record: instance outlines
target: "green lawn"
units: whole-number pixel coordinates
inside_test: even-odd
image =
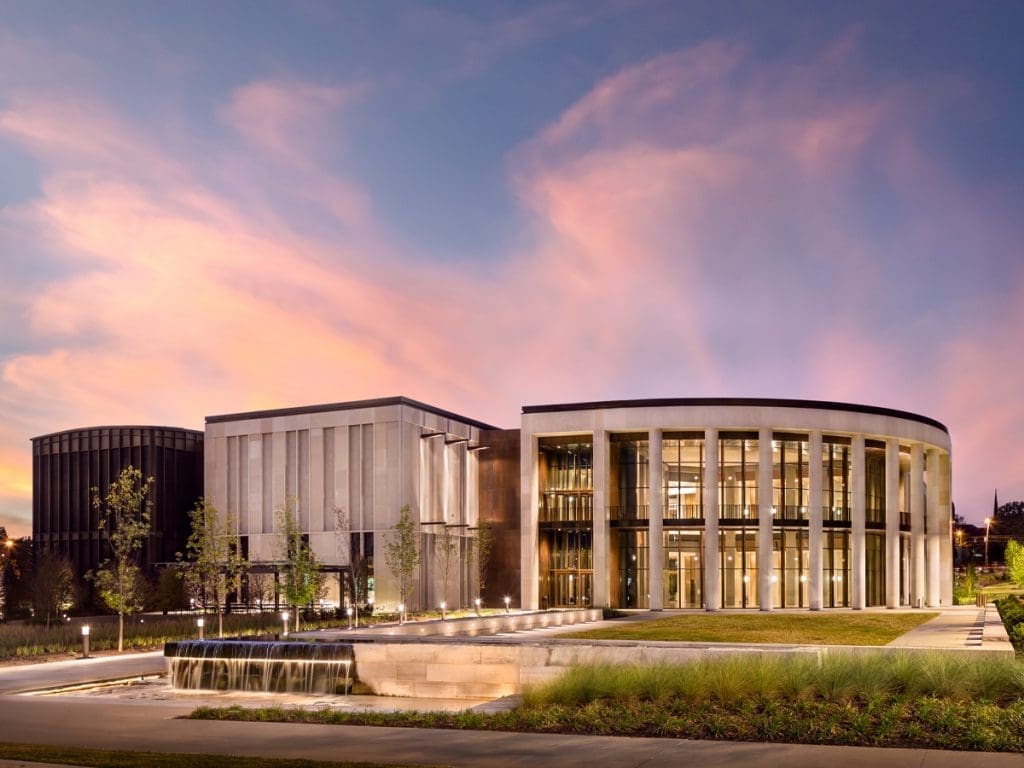
[[[648,621],[625,621],[618,626],[584,631],[562,636],[577,639],[763,643],[882,646],[939,614],[930,612],[898,613],[844,613],[838,614],[802,613],[782,614],[686,614]]]
[[[53,763],[59,765],[71,765],[90,766],[97,768],[399,768],[398,764],[385,763],[318,761],[303,759],[265,758],[204,754],[134,752],[0,742],[0,755],[6,760]]]

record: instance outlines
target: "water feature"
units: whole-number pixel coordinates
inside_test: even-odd
[[[354,656],[351,643],[287,642],[243,640],[188,640],[165,644],[164,654],[168,662],[168,677],[173,689],[323,694],[347,693],[355,677]]]

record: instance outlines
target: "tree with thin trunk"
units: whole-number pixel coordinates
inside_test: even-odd
[[[149,533],[152,508],[151,492],[154,482],[152,477],[143,479],[141,471],[130,465],[122,470],[118,478],[111,483],[105,496],[101,498],[98,488],[92,487],[92,500],[99,517],[99,528],[109,545],[111,555],[91,577],[103,602],[112,610],[118,612],[118,652],[124,651],[124,616],[133,614],[144,606],[145,584],[139,563],[142,546]]]
[[[286,602],[294,607],[295,619],[295,632],[300,630],[300,608],[324,596],[326,579],[319,562],[308,543],[304,538],[296,515],[292,509],[293,500],[289,500],[277,511],[278,525],[282,538],[280,556],[284,566],[281,590]]]
[[[70,561],[66,558],[49,551],[44,551],[39,558],[34,570],[31,589],[33,606],[36,617],[43,616],[49,629],[52,621],[58,619],[66,606],[74,601],[76,591],[74,575]]]
[[[478,597],[482,597],[484,591],[486,587],[487,572],[495,539],[491,524],[481,522],[473,533],[473,563],[476,572]]]
[[[241,540],[237,530],[237,523],[232,515],[221,515],[211,501],[204,498],[199,501],[190,513],[192,530],[187,541],[185,567],[185,579],[190,592],[197,597],[199,604],[205,608],[213,605],[218,617],[218,636],[223,638],[223,616],[231,593],[240,591],[249,563],[241,554]]]
[[[401,507],[399,519],[393,527],[391,534],[386,537],[384,557],[386,564],[394,576],[398,584],[401,603],[406,604],[414,584],[414,575],[421,562],[421,557],[416,527],[409,505]]]
[[[459,560],[460,538],[455,532],[454,527],[444,524],[435,536],[434,543],[434,553],[436,564],[442,580],[442,599],[446,605],[450,605],[448,595],[452,565]]]
[[[351,518],[343,507],[335,507],[335,543],[339,564],[343,566],[347,564],[349,568],[349,577],[347,584],[350,606],[352,610],[355,627],[359,627],[359,608],[366,603],[368,592],[369,566],[369,560],[361,550],[354,550],[352,544]]]

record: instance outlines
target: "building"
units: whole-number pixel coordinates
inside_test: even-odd
[[[37,542],[70,554],[79,572],[96,566],[102,548],[87,488],[104,484],[129,462],[157,478],[155,532],[147,546],[147,562],[170,561],[184,546],[190,508],[204,481],[206,497],[237,522],[242,548],[256,572],[277,577],[283,560],[279,515],[289,508],[324,569],[332,573],[326,602],[341,605],[346,576],[357,562],[365,562],[376,605],[395,608],[400,596],[384,556],[386,541],[406,505],[418,527],[422,559],[409,609],[470,604],[479,594],[489,606],[500,606],[506,597],[525,608],[599,606],[626,608],[756,609],[944,605],[952,604],[951,445],[947,428],[931,418],[878,407],[802,400],[732,399],[668,399],[525,406],[519,429],[501,429],[403,396],[206,417],[206,435],[168,428],[130,427],[77,430],[35,438],[34,532]],[[489,525],[496,537],[483,586],[473,568],[475,530]],[[455,549],[446,569],[436,553],[442,536],[454,537]]]
[[[419,527],[422,560],[410,609],[437,606],[442,599],[453,605],[467,605],[476,594],[470,552],[474,531],[479,521],[477,455],[481,447],[481,432],[494,427],[403,397],[388,398],[206,417],[206,496],[222,511],[237,519],[243,548],[257,571],[276,572],[282,561],[282,538],[277,517],[286,506],[295,514],[317,559],[339,578],[329,580],[326,602],[342,603],[342,579],[355,557],[366,557],[371,583],[371,596],[378,605],[393,608],[399,603],[398,589],[384,558],[385,539],[407,505]],[[457,548],[445,578],[437,557],[433,557],[438,536],[446,532],[455,537]]]
[[[123,469],[130,465],[141,470],[144,477],[153,477],[151,531],[142,549],[141,564],[150,575],[156,565],[175,561],[177,552],[183,551],[189,534],[189,511],[203,494],[203,432],[179,428],[156,426],[106,426],[74,429],[32,438],[33,464],[33,540],[36,552],[51,551],[68,558],[77,577],[96,569],[110,556],[109,547],[100,531],[97,511],[93,508],[91,488],[97,488],[102,498]]]
[[[950,441],[947,429],[937,421],[918,415],[876,407],[800,400],[726,399],[664,399],[524,407],[521,434],[521,589],[523,607],[606,605],[625,608],[805,608],[948,605],[952,603]]]

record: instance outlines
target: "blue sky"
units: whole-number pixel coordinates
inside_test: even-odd
[[[402,393],[509,427],[524,403],[625,397],[741,395],[841,399],[919,411],[949,424],[954,440],[954,499],[970,520],[985,516],[995,486],[1003,498],[1024,496],[1024,415],[1022,205],[1024,198],[1022,5],[1015,3],[318,3],[0,3],[0,519],[23,531],[30,517],[30,436],[95,423],[171,423],[200,428],[207,413]]]

